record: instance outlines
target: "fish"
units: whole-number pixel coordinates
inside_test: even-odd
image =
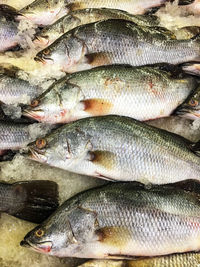
[[[199,15],[200,13],[200,0],[197,0],[193,1],[185,6],[181,7],[186,13],[186,14],[195,15]]]
[[[9,50],[15,47],[19,44],[18,30],[17,25],[13,22],[12,21],[8,22],[4,21],[0,21],[0,52],[4,52]]]
[[[180,28],[174,31],[174,33],[177,39],[191,39],[200,34],[200,27],[196,26],[188,26],[186,27]]]
[[[16,77],[13,75],[2,73],[0,71],[0,100],[1,104],[7,105],[26,104],[30,104],[32,100],[42,93],[45,90],[40,86],[36,85],[32,85],[29,81]]]
[[[174,114],[191,120],[195,120],[200,118],[200,85],[195,91],[191,93],[187,99],[175,110]]]
[[[78,266],[81,267],[162,267],[175,267],[180,266],[184,267],[193,266],[198,266],[200,263],[200,254],[198,253],[192,252],[190,253],[178,254],[166,256],[149,258],[143,258],[132,260],[117,260],[119,261],[113,260],[91,260],[81,265]]]
[[[178,182],[190,179],[200,180],[200,161],[198,143],[196,144],[178,135],[154,127],[128,117],[110,115],[108,116],[103,116],[86,118],[66,124],[28,145],[29,151],[24,156],[32,160],[40,162],[44,164],[62,169],[72,172],[112,181],[135,181],[147,184],[166,184]],[[196,149],[192,147],[196,145]]]
[[[166,2],[166,0],[155,0],[151,1],[147,0],[127,0],[123,1],[119,0],[104,0],[100,1],[96,0],[89,0],[85,1],[81,0],[47,0],[49,1],[43,0],[37,0],[32,3],[19,11],[20,15],[18,17],[19,20],[24,19],[28,19],[38,25],[43,25],[43,26],[52,24],[59,19],[65,15],[77,10],[89,8],[107,8],[123,10],[135,15],[140,14],[144,14],[148,10],[154,7],[160,6]]]
[[[190,40],[177,40],[169,37],[162,32],[159,31],[159,27],[155,28],[151,27],[143,27],[132,22],[123,20],[111,20],[102,21],[88,24],[77,27],[66,33],[49,46],[37,53],[35,60],[46,64],[53,65],[66,72],[74,72],[89,69],[103,65],[124,64],[134,66],[149,65],[161,63],[178,64],[200,60],[200,37],[198,36]]]
[[[40,223],[52,214],[57,208],[59,204],[58,201],[58,185],[54,182],[46,180],[47,181],[41,180],[35,181],[22,181],[11,184],[3,182],[0,183],[0,213],[6,213],[15,217],[32,222],[36,223]]]
[[[181,66],[183,71],[186,73],[193,75],[200,76],[200,64],[198,63],[187,63],[185,64],[184,64]]]
[[[98,188],[94,188],[80,193],[69,199],[62,204],[52,216],[29,232],[21,242],[21,246],[26,247],[45,254],[60,257],[71,257],[101,259],[130,259],[137,256],[157,256],[194,251],[200,250],[200,215],[199,194],[194,194],[185,190],[172,186],[157,186],[147,187],[141,184],[121,183],[111,183]]]
[[[37,104],[25,107],[23,111],[23,115],[38,121],[52,124],[61,123],[65,123],[87,117],[113,114],[127,116],[143,121],[163,117],[169,116],[180,104],[184,102],[191,92],[198,87],[198,83],[194,77],[185,76],[181,69],[164,65],[156,67],[134,67],[118,65],[114,66],[104,66],[80,72],[67,75],[57,82],[39,97],[33,100]],[[137,104],[140,103],[139,109]]]
[[[34,43],[41,47],[45,47],[51,44],[65,33],[81,25],[108,19],[122,19],[132,21],[137,24],[150,27],[155,26],[159,26],[159,18],[154,15],[133,15],[125,11],[121,10],[101,8],[102,9],[94,8],[87,8],[89,9],[76,10],[58,20],[53,24],[49,26],[44,27],[36,36]],[[171,34],[173,33],[168,33]]]

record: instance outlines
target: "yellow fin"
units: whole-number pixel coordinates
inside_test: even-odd
[[[99,165],[102,167],[103,167],[108,170],[112,170],[115,166],[116,162],[115,158],[115,154],[111,152],[107,151],[92,151],[91,154],[91,162],[92,160],[93,164]]]
[[[129,242],[132,237],[130,236],[132,235],[130,231],[124,226],[125,227],[116,226],[112,226],[114,227],[106,227],[96,230],[95,234],[97,235],[98,239],[98,241],[105,244],[119,249],[119,251],[124,249]],[[117,255],[120,256],[122,255]]]
[[[84,103],[84,110],[89,113],[95,116],[104,115],[109,114],[110,109],[111,109],[113,104],[106,100],[102,99],[88,99],[81,102]]]
[[[102,53],[98,53],[88,54],[84,56],[86,57],[88,62],[91,66],[96,67],[106,65],[111,65],[112,63],[112,54],[106,53],[100,52]]]

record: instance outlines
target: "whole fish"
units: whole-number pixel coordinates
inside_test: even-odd
[[[149,258],[145,258],[141,259],[117,261],[115,260],[92,260],[85,263],[79,266],[80,267],[187,267],[189,266],[198,267],[200,263],[200,254],[198,253],[186,253],[182,254],[178,254],[160,257]]]
[[[41,223],[44,220],[49,216],[50,216],[53,211],[55,211],[58,206],[58,187],[56,183],[51,181],[43,181],[37,180],[39,181],[31,181],[19,182],[11,184],[5,183],[0,183],[0,212],[4,212],[16,217],[22,219],[37,223]]]
[[[11,76],[4,73],[0,73],[0,102],[7,105],[20,104],[30,104],[33,99],[39,95],[45,90],[40,87],[40,86],[30,84],[28,81],[21,79],[20,78]]]
[[[128,116],[140,120],[146,120],[169,116],[188,96],[197,86],[196,78],[186,76],[181,72],[176,76],[174,69],[166,71],[162,69],[167,68],[171,66],[161,66],[157,68],[149,67],[131,67],[121,66],[105,66],[68,75],[56,83],[50,88],[40,97],[34,100],[35,105],[24,110],[23,114],[39,121],[49,123],[64,123],[86,117],[114,114]]]
[[[61,257],[70,257],[107,259],[130,258],[134,256],[155,256],[192,251],[196,251],[200,249],[200,210],[199,195],[171,186],[155,186],[149,189],[139,184],[129,183],[114,183],[98,188],[89,190],[78,194],[65,202],[51,217],[28,233],[21,243],[22,246],[31,248],[38,252]]]
[[[127,0],[123,1],[119,0],[104,0],[100,1],[96,0],[54,0],[37,0],[32,3],[26,7],[20,10],[20,14],[23,16],[19,16],[19,20],[24,18],[29,19],[36,24],[41,25],[47,25],[51,24],[57,20],[70,12],[77,10],[88,8],[107,8],[118,9],[126,11],[133,14],[144,14],[147,10],[161,5],[167,1],[165,0],[151,0],[153,1],[145,0]]]
[[[200,117],[200,87],[198,87],[198,89],[193,92],[192,93],[186,100],[183,104],[179,106],[175,112],[175,114],[192,120],[199,119]]]
[[[65,33],[72,29],[81,25],[108,19],[121,19],[128,20],[140,25],[144,26],[148,26],[150,27],[159,25],[159,21],[158,17],[151,15],[133,15],[125,11],[113,9],[109,9],[101,8],[102,9],[94,8],[95,9],[89,8],[90,9],[76,10],[58,20],[52,25],[46,27],[37,34],[34,43],[40,45],[41,47],[49,45],[52,43]],[[167,35],[167,29],[166,32]]]
[[[199,37],[191,40],[176,40],[167,38],[164,34],[159,31],[159,28],[143,27],[132,22],[121,20],[106,20],[80,26],[66,33],[49,46],[38,53],[35,59],[44,63],[58,66],[62,70],[68,72],[75,72],[80,70],[89,69],[98,66],[116,64],[126,64],[136,66],[160,63],[179,64],[190,61],[200,61],[200,42]]]
[[[73,172],[110,180],[136,181],[144,183],[161,184],[173,183],[189,179],[200,180],[200,157],[197,156],[199,149],[197,144],[197,151],[193,149],[194,144],[180,136],[154,127],[127,117],[113,116],[103,116],[101,117],[94,117],[82,119],[75,122],[64,125],[43,138],[38,139],[35,143],[29,145],[30,155],[27,156],[33,160]]]

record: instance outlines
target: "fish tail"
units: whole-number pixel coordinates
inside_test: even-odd
[[[200,157],[200,139],[199,141],[191,145],[191,149],[196,155]]]
[[[197,0],[179,0],[179,5],[188,5],[192,4]]]
[[[42,180],[36,180],[38,181],[33,181],[19,182],[12,184],[15,195],[21,197],[22,205],[20,205],[21,209],[18,209],[17,212],[13,211],[11,215],[15,216],[15,217],[36,223],[40,223],[43,221],[55,211],[59,204],[58,201],[58,186],[55,182]]]

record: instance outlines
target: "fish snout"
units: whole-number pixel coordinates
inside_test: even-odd
[[[23,247],[30,248],[31,247],[29,243],[25,240],[23,240],[20,242],[20,246]]]

